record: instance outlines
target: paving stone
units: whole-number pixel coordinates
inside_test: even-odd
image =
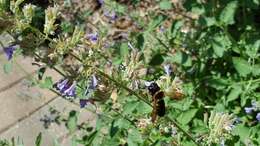
[[[23,141],[25,145],[26,146],[33,146],[36,138],[39,133],[42,132],[42,145],[45,146],[49,146],[53,145],[54,140],[62,139],[61,140],[63,141],[59,141],[60,145],[63,146],[71,146],[70,144],[71,140],[65,139],[60,138],[63,137],[68,134],[68,131],[63,123],[59,125],[52,123],[48,129],[45,129],[42,122],[39,120],[45,115],[49,113],[49,108],[52,107],[57,110],[61,112],[64,115],[68,115],[71,110],[75,110],[79,111],[79,123],[83,122],[81,121],[88,122],[94,126],[95,124],[96,115],[86,110],[78,108],[80,107],[75,105],[71,103],[60,97],[58,97],[47,106],[44,107],[36,112],[28,118],[18,123],[7,131],[3,133],[0,136],[0,138],[12,139],[10,138],[14,137],[18,137],[18,135]]]
[[[0,131],[9,126],[13,123],[22,118],[39,107],[47,102],[56,96],[55,94],[47,90],[41,90],[36,87],[32,87],[28,86],[30,85],[29,81],[25,79],[20,82],[11,88],[7,90],[0,93],[0,112],[1,110],[0,119],[1,119],[0,124]]]
[[[8,86],[13,83],[15,83],[15,81],[19,80],[24,77],[27,75],[18,68],[20,67],[18,67],[14,64],[12,67],[12,71],[9,73],[8,74],[4,72],[4,64],[8,63],[7,62],[6,57],[3,53],[1,56],[0,54],[0,84],[1,82],[0,86],[0,90],[1,89],[6,86]]]
[[[6,46],[13,40],[12,36],[6,33],[4,33],[0,35],[0,40],[3,45]],[[1,45],[0,46],[0,53],[3,53],[3,49]]]

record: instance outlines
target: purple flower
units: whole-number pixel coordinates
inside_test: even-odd
[[[164,70],[167,75],[170,76],[172,72],[172,69],[170,64],[166,64],[165,66],[164,64]]]
[[[260,111],[258,114],[257,112],[256,118],[259,123],[260,121]]]
[[[98,82],[98,80],[95,75],[92,75],[90,81],[89,79],[89,83],[85,92],[86,97],[88,95],[89,97],[90,94],[88,93],[93,93],[93,91],[97,88]]]
[[[76,82],[74,81],[73,83],[67,79],[63,79],[61,80],[53,86],[58,90],[58,92],[59,90],[61,94],[65,96],[75,97],[76,95]]]
[[[252,107],[245,107],[244,109],[247,114],[251,114],[254,110],[256,108]]]
[[[92,75],[89,86],[89,89],[93,89],[93,90],[97,87],[98,83],[98,81],[95,75]]]
[[[72,85],[62,93],[65,95],[71,97],[75,97],[76,95],[76,82],[74,81]]]
[[[87,104],[89,100],[85,99],[80,99],[79,103],[80,101],[80,108],[84,108]]]
[[[98,2],[101,6],[102,5],[104,4],[104,0],[98,0]]]
[[[69,80],[67,79],[62,79],[64,80],[60,80],[56,85],[57,90],[62,91],[62,92],[66,90],[68,88],[68,84]]]
[[[92,43],[96,43],[98,40],[98,34],[96,33],[90,33],[92,34],[88,34],[87,37]]]
[[[166,31],[165,27],[164,26],[160,26],[159,31],[162,33]]]
[[[7,47],[3,48],[4,51],[6,55],[8,60],[11,60],[13,56],[14,51],[16,48],[14,43],[13,45],[11,45]]]
[[[108,12],[110,11],[106,11],[105,10],[104,15],[110,19],[110,20],[114,21],[118,18],[115,12],[114,11]]]

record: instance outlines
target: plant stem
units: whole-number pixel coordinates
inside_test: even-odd
[[[96,68],[94,68],[100,75],[108,79],[118,86],[124,89],[135,96],[140,100],[144,102],[150,106],[152,107],[151,103],[149,103],[146,99],[145,101],[145,97],[141,96],[131,89],[127,87],[121,83],[117,81],[102,71]],[[197,145],[199,145],[193,137],[180,126],[178,124],[176,121],[167,116],[166,115],[166,119],[170,121],[172,123],[181,131]],[[72,53],[70,51],[70,55],[76,59],[81,62],[84,62],[81,59]],[[43,35],[40,31],[35,28],[31,26],[29,26],[32,30],[36,32],[40,35]],[[55,70],[62,75],[65,76],[64,74],[54,67],[53,69]],[[44,39],[47,39],[52,42],[53,42],[53,40],[47,37]],[[38,57],[40,57],[39,54]],[[36,52],[35,54],[37,55]]]
[[[152,106],[149,102],[145,100],[145,99],[146,98],[141,96],[131,89],[127,87],[121,83],[115,80],[111,77],[102,71],[98,69],[95,69],[100,75],[108,79],[118,86],[124,89],[135,96],[139,99],[147,104],[152,107]],[[197,145],[201,145],[199,144],[198,144],[194,138],[180,126],[179,125],[176,121],[172,119],[168,116],[166,116],[166,119],[170,121],[172,123],[181,131]],[[69,53],[79,61],[82,62],[82,60],[78,57],[72,53]]]

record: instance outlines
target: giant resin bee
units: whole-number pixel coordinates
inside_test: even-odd
[[[155,122],[157,118],[157,116],[161,117],[165,115],[166,110],[165,103],[163,97],[164,99],[164,93],[157,84],[158,83],[152,82],[148,87],[149,92],[152,96],[152,100],[153,104],[152,102],[153,109],[151,117],[152,115],[152,122]]]

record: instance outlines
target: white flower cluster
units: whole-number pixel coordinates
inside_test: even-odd
[[[209,131],[209,135],[207,138],[207,140],[208,144],[215,143],[219,143],[224,140],[222,139],[226,139],[230,138],[231,135],[230,134],[234,127],[234,124],[235,120],[234,116],[226,113],[221,113],[211,112],[211,114],[208,123]]]
[[[56,28],[55,22],[57,18],[58,14],[58,8],[56,4],[54,7],[48,7],[45,11],[45,21],[44,28],[44,32],[46,35],[50,34],[54,34],[54,32]]]
[[[31,23],[33,17],[35,13],[36,6],[31,4],[28,4],[23,7],[23,12],[25,19],[25,20],[27,24]]]

